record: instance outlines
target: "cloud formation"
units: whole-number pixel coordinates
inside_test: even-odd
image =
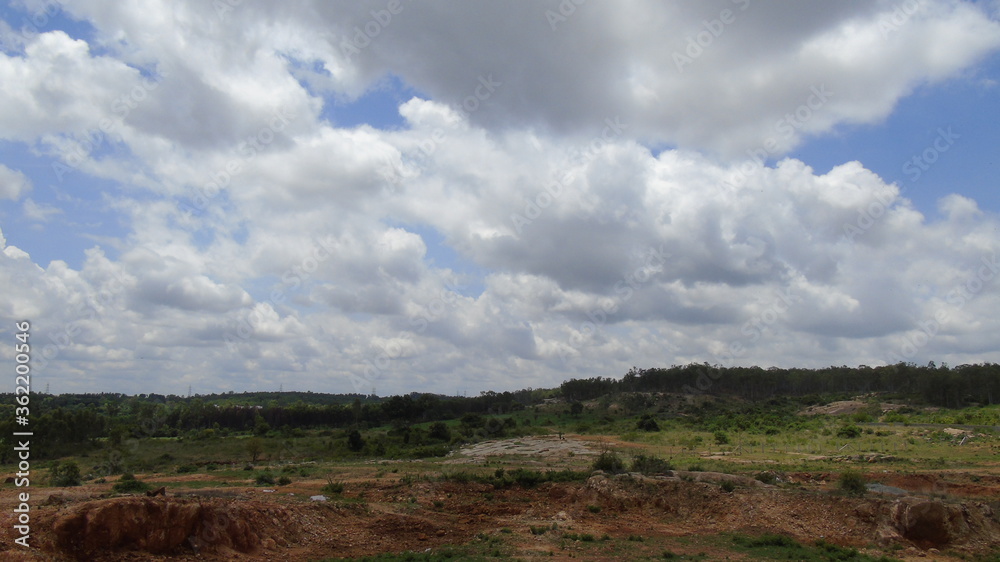
[[[78,268],[58,259],[44,266],[0,235],[1,318],[34,322],[39,374],[57,391],[183,392],[189,384],[202,392],[278,387],[340,392],[451,392],[550,386],[570,377],[619,375],[632,365],[700,363],[816,366],[934,359],[956,363],[1000,359],[989,335],[997,327],[998,217],[961,194],[941,198],[938,217],[924,216],[901,191],[858,162],[844,162],[823,173],[784,154],[811,138],[886,119],[898,101],[923,84],[958,79],[1000,46],[1000,24],[975,3],[945,1],[772,4],[723,0],[682,7],[652,2],[482,4],[385,2],[72,4],[63,9],[94,28],[88,41],[54,29],[27,36],[10,25],[0,57],[0,138],[54,162],[44,181],[68,190],[100,181],[118,186],[103,195],[126,230],[113,244],[88,248]],[[420,93],[398,105],[399,127],[336,127],[329,115],[383,86],[391,76]],[[0,194],[38,224],[71,221],[71,212],[36,197],[40,180],[8,163],[0,166]]]

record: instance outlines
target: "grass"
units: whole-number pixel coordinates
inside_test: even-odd
[[[876,558],[863,554],[852,548],[841,547],[821,540],[810,546],[804,545],[787,536],[778,534],[766,534],[758,536],[737,535],[732,535],[729,542],[735,550],[752,555],[754,559],[767,560],[796,560],[805,562],[818,561],[828,561],[832,560],[850,562],[890,562],[895,559],[884,556]]]

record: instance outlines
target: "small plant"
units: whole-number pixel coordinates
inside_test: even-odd
[[[862,496],[867,492],[866,481],[860,472],[852,470],[847,470],[842,473],[839,480],[839,489],[845,494],[853,496]]]
[[[440,500],[434,500],[433,502],[433,506],[437,509],[442,509],[444,506],[444,502]]]
[[[633,534],[628,536],[626,540],[634,542],[644,542],[644,538],[642,536]]]
[[[597,505],[588,505],[587,508],[591,513],[598,513],[601,511],[601,507]]]
[[[337,482],[332,479],[329,475],[327,478],[327,484],[322,487],[321,492],[332,494],[341,494],[344,489],[344,484],[341,482]]]
[[[732,493],[736,488],[736,484],[731,481],[728,480],[721,482],[720,487],[724,492],[728,493]]]
[[[270,486],[275,485],[275,479],[273,475],[269,472],[261,472],[256,476],[255,481],[256,485],[261,486]]]
[[[529,529],[532,535],[541,535],[545,533],[548,529],[547,527],[543,526],[538,527],[534,526],[529,526]]]
[[[280,486],[284,486],[288,485],[292,483],[292,480],[287,476],[282,475],[284,476],[279,477],[276,483]]]
[[[181,465],[177,467],[176,472],[179,474],[193,473],[197,471],[197,467],[194,465],[187,464],[189,465]]]
[[[592,470],[601,470],[605,472],[614,474],[622,472],[624,469],[624,464],[621,458],[615,453],[605,449],[595,460],[592,466]]]
[[[152,488],[146,483],[136,479],[134,475],[130,473],[125,473],[120,478],[118,482],[113,485],[112,490],[117,493],[137,493],[146,492]]]
[[[674,468],[669,461],[654,456],[640,455],[633,457],[631,471],[649,475],[664,474],[670,471]]]
[[[701,472],[705,471],[704,467],[699,464],[689,465],[688,470],[690,472]]]
[[[82,479],[79,467],[76,462],[70,461],[62,463],[55,463],[52,467],[49,474],[51,486],[62,487],[78,486],[82,483]]]

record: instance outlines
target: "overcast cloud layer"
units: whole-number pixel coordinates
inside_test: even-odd
[[[32,321],[38,379],[57,392],[204,392],[279,388],[336,392],[470,392],[553,386],[570,377],[619,376],[631,367],[690,363],[795,366],[1000,361],[995,335],[1000,327],[1000,218],[966,195],[942,193],[934,219],[916,209],[902,189],[853,160],[819,173],[806,162],[782,157],[796,147],[853,126],[879,126],[916,88],[978,80],[976,66],[1000,48],[996,4],[930,0],[827,2],[557,2],[203,2],[26,3],[37,25],[16,18],[0,25],[0,151],[22,150],[45,165],[0,164],[0,279],[1,357],[12,362],[14,320]],[[90,233],[84,259],[38,260],[13,240],[49,236],[61,224],[88,232],[72,209],[84,198],[108,210],[120,230],[113,235]],[[340,126],[357,100],[385,90],[410,92],[398,104],[399,127]],[[957,133],[943,126],[927,148],[940,154],[954,146]],[[55,24],[57,12],[86,33],[66,32]]]

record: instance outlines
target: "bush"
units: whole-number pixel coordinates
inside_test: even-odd
[[[719,430],[714,432],[714,440],[717,445],[724,445],[729,443],[729,438],[727,434],[723,431]]]
[[[644,414],[637,423],[637,429],[649,432],[654,432],[660,430],[659,426],[655,419],[649,414]]]
[[[277,480],[277,484],[280,486],[284,486],[288,485],[292,483],[292,480],[287,476],[282,476]]]
[[[861,428],[857,426],[852,424],[853,425],[847,425],[842,427],[837,430],[836,434],[838,437],[849,438],[856,438],[860,436],[862,432]]]
[[[335,482],[331,480],[328,480],[328,484],[324,485],[321,491],[325,493],[334,494],[339,494],[343,492],[344,488],[344,484],[341,482]]]
[[[842,473],[839,480],[839,489],[846,494],[854,496],[862,496],[867,492],[866,481],[859,471],[847,470]]]
[[[444,422],[439,421],[434,423],[430,426],[430,430],[428,436],[433,439],[437,439],[445,441],[450,440],[451,436],[450,431]]]
[[[595,460],[592,466],[592,470],[601,470],[605,472],[614,474],[622,472],[624,469],[624,464],[621,458],[615,453],[611,451],[603,451]]]
[[[179,474],[192,473],[197,472],[197,467],[194,465],[182,465],[177,467],[176,472]]]
[[[640,455],[633,457],[631,467],[631,471],[641,473],[647,475],[663,474],[673,470],[674,467],[666,460],[654,456]]]
[[[359,452],[364,448],[365,442],[360,433],[357,429],[353,429],[348,436],[347,443],[350,450],[355,452]]]
[[[113,485],[112,490],[117,493],[141,493],[150,490],[151,486],[146,483],[136,479],[132,473],[125,473],[120,478],[118,482]]]
[[[275,479],[273,475],[269,472],[261,472],[256,476],[255,481],[256,485],[269,485],[267,486],[275,485]]]
[[[57,463],[53,465],[50,471],[50,482],[52,486],[61,487],[79,486],[82,481],[81,473],[77,464],[71,460],[63,463]]]
[[[755,479],[765,484],[769,484],[773,485],[777,480],[777,476],[772,472],[767,471],[759,473],[755,476]]]
[[[721,482],[720,487],[724,492],[729,493],[733,492],[736,488],[736,484],[731,481],[728,480]]]

